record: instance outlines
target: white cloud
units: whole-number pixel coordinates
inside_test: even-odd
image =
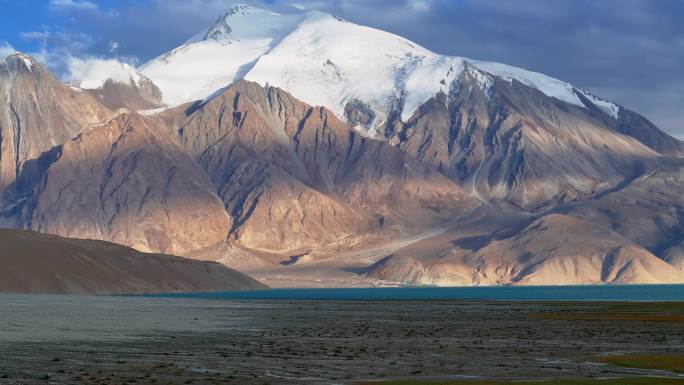
[[[0,42],[0,59],[4,58],[16,52],[17,52],[10,44],[6,42],[2,42],[1,44]]]
[[[308,8],[308,6],[303,4],[297,3],[290,3],[289,5],[299,10],[307,10]]]
[[[120,13],[113,8],[111,9],[101,9],[98,3],[87,0],[50,0],[48,7],[51,11],[59,13],[75,13],[96,15],[100,17],[113,18],[119,17]]]
[[[51,9],[58,10],[65,10],[69,9],[84,10],[97,10],[100,8],[96,4],[90,1],[86,0],[50,0],[49,5]]]
[[[95,42],[94,38],[86,34],[78,32],[65,32],[63,31],[53,32],[47,31],[37,31],[19,32],[18,35],[25,40],[33,40],[39,42],[42,50],[50,50],[59,53],[67,53],[73,55],[80,55],[92,47]]]
[[[324,9],[331,6],[331,1],[309,1],[305,2],[295,2],[287,4],[292,7],[302,11],[306,10],[319,9]]]
[[[114,59],[92,58],[86,58],[82,59],[74,57],[69,57],[67,61],[67,73],[64,80],[68,82],[79,84],[81,88],[90,89],[100,88],[108,78],[118,82],[128,84],[132,81],[138,82],[140,78],[133,65]]]
[[[19,32],[19,36],[23,39],[30,40],[39,40],[44,41],[50,38],[51,38],[51,34],[47,31],[43,32],[37,31],[29,31],[27,32]]]
[[[418,11],[428,11],[431,9],[432,5],[432,1],[430,0],[408,0],[407,2],[408,4],[413,10]]]

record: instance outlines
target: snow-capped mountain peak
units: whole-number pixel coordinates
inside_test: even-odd
[[[173,105],[205,98],[209,95],[243,77],[260,57],[266,54],[286,36],[292,32],[303,18],[303,14],[284,15],[246,5],[237,5],[224,14],[209,28],[199,33],[179,47],[148,62],[140,67],[140,72],[150,78],[162,90],[165,104]]]
[[[250,6],[237,5],[221,16],[214,24],[179,47],[143,65],[139,71],[154,81],[162,91],[165,103],[172,105],[203,99],[239,79],[243,79],[282,88],[308,104],[325,106],[344,119],[348,104],[362,105],[371,112],[372,118],[356,129],[369,136],[377,136],[390,113],[398,112],[404,121],[410,118],[418,107],[439,92],[447,93],[455,80],[470,65],[481,87],[489,87],[494,77],[509,81],[516,80],[564,102],[585,107],[578,93],[614,117],[620,111],[617,106],[576,89],[572,84],[541,74],[502,64],[437,54],[406,39],[391,33],[345,21],[328,13],[313,11],[291,14],[280,14]]]
[[[33,68],[34,64],[36,64],[35,60],[30,56],[21,52],[16,52],[0,60],[0,69],[15,70],[15,71],[24,70],[31,72]]]
[[[218,41],[224,39],[229,36],[232,32],[232,28],[230,26],[227,22],[225,16],[220,17],[216,23],[210,28],[204,34],[203,40],[213,39]]]
[[[202,41],[212,40],[221,43],[228,43],[234,40],[245,39],[274,37],[289,32],[293,26],[293,18],[273,12],[248,5],[238,4],[231,8],[226,12],[220,16],[212,26],[196,35],[185,43],[187,44],[196,43]]]
[[[222,17],[230,17],[236,15],[240,15],[245,16],[257,12],[268,12],[268,11],[258,8],[252,6],[247,4],[236,4],[226,12]]]

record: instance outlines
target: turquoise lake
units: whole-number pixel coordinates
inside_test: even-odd
[[[275,289],[259,291],[197,293],[155,294],[150,297],[170,297],[239,300],[351,300],[362,301],[385,300],[399,301],[404,300],[447,300],[514,301],[684,301],[684,285],[601,285],[599,286],[509,286],[487,287],[409,287],[387,288],[314,288],[292,289]]]

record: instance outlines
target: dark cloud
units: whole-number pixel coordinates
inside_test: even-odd
[[[684,25],[684,0],[374,0],[257,0],[244,2],[269,7],[277,11],[292,12],[297,8],[326,10],[351,21],[383,29],[406,37],[436,52],[501,62],[544,73],[570,82],[593,93],[637,110],[671,133],[684,138]],[[62,7],[53,11],[66,14],[61,24],[53,30],[78,36],[89,45],[78,47],[82,54],[112,56],[112,41],[118,45],[114,53],[127,57],[136,57],[142,62],[175,47],[207,26],[236,1],[230,0],[124,0],[110,6],[91,6],[100,2],[60,0]]]

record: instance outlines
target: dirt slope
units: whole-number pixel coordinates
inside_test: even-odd
[[[0,292],[21,293],[90,294],[174,292],[197,291],[217,291],[263,289],[263,285],[249,277],[217,263],[196,261],[163,254],[146,254],[124,246],[102,241],[71,239],[20,230],[0,230]]]

